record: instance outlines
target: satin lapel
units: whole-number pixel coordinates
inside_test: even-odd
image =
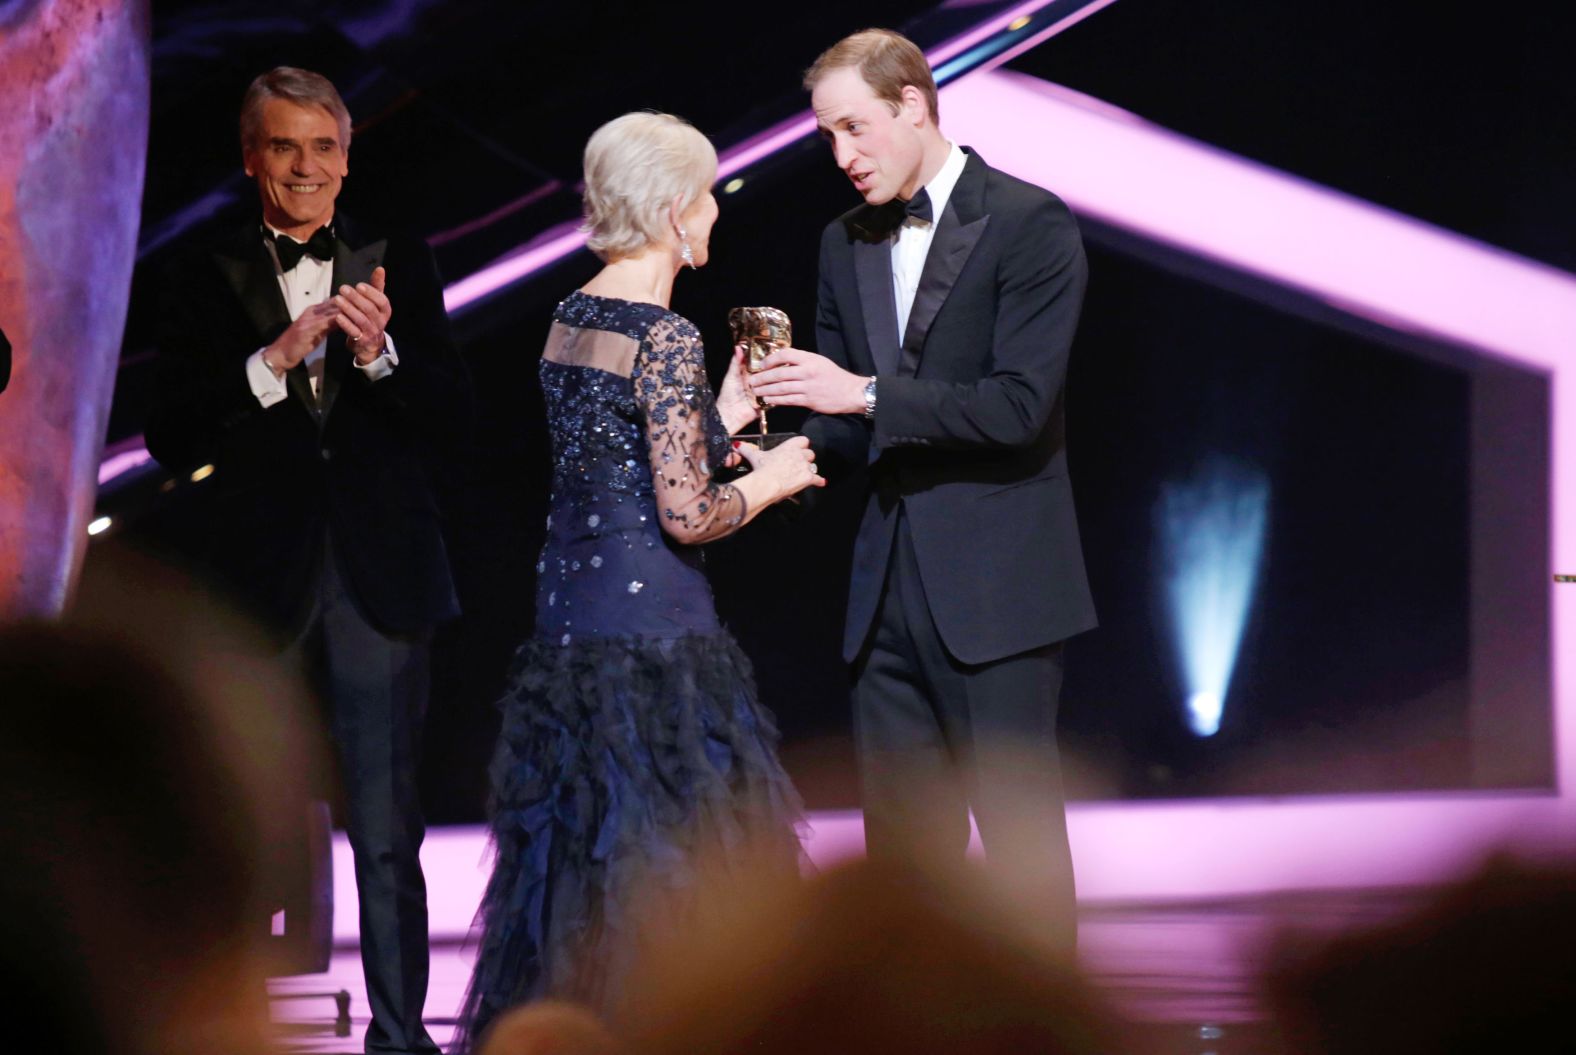
[[[964,181],[960,179],[958,187],[947,203],[925,260],[904,337],[898,372],[904,376],[913,376],[917,371],[925,341],[939,311],[949,295],[962,269],[986,228],[990,216],[982,215],[966,223],[961,221],[956,205]]]
[[[853,246],[855,274],[870,352],[878,375],[891,375],[897,370],[899,361],[896,306],[893,286],[890,239],[877,241],[856,240]]]
[[[253,229],[253,237],[240,241],[231,249],[214,253],[214,258],[256,330],[260,346],[272,342],[290,323],[289,312],[274,269],[272,258],[260,235]]]
[[[289,311],[280,288],[273,260],[256,227],[249,226],[232,250],[215,253],[215,260],[243,307],[257,334],[257,347],[272,343],[291,323]],[[307,369],[301,365],[286,375],[287,389],[314,417],[317,413],[316,401],[312,397]]]
[[[370,281],[373,271],[382,264],[387,244],[386,239],[373,242],[358,249],[352,249],[342,238],[336,241],[336,252],[334,264],[334,292],[342,285],[353,285]]]
[[[373,272],[382,262],[386,248],[386,240],[377,241],[359,249],[351,249],[342,238],[336,239],[333,283],[330,295],[336,294],[342,285],[354,285],[370,281]],[[336,331],[330,336],[325,358],[321,416],[326,420],[341,388],[345,371],[351,368],[352,357],[345,344],[345,337],[341,331]]]

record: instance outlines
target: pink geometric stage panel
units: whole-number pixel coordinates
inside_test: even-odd
[[[453,314],[584,247],[585,235],[578,230],[578,222],[569,222],[540,233],[534,240],[445,288],[445,307]],[[1111,5],[1116,0],[1097,0],[1077,6],[1036,31],[1025,27],[1031,17],[1056,5],[1057,0],[1026,0],[996,14],[926,54],[933,68],[938,68],[998,34],[1019,32],[1024,36],[992,61],[996,64],[1067,29]],[[806,113],[780,122],[723,151],[719,157],[718,179],[719,183],[780,150],[815,133],[814,116]]]
[[[942,89],[946,133],[976,149],[994,165],[1056,191],[1080,215],[1171,250],[1296,291],[1352,316],[1550,379],[1554,437],[1550,463],[1552,568],[1576,568],[1576,277],[1198,143],[1096,100],[1036,79],[998,70],[975,74]],[[1196,898],[1300,888],[1379,886],[1426,882],[1465,865],[1496,845],[1512,843],[1536,850],[1569,849],[1576,815],[1576,671],[1576,588],[1543,581],[1551,599],[1556,791],[1074,804],[1069,813],[1080,894],[1084,900]],[[1489,683],[1474,686],[1474,694],[1493,695]],[[1493,483],[1475,473],[1475,490]]]

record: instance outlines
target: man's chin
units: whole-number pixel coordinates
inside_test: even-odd
[[[315,229],[324,225],[330,221],[333,215],[331,210],[308,215],[278,214],[276,219],[269,219],[265,216],[268,222],[277,229],[284,230],[293,230],[310,226]]]

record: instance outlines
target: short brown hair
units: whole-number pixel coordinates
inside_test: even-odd
[[[260,75],[252,81],[243,97],[239,126],[242,151],[252,149],[261,131],[263,109],[270,99],[282,99],[304,107],[320,107],[334,117],[339,127],[341,149],[348,151],[352,128],[348,109],[331,81],[320,74],[300,68],[281,66]]]
[[[836,69],[855,68],[877,97],[896,109],[901,104],[902,90],[908,84],[918,88],[925,97],[932,122],[939,122],[939,105],[936,86],[930,67],[921,50],[909,39],[892,30],[874,28],[860,31],[843,38],[820,55],[804,74],[804,89],[811,92],[823,77]]]

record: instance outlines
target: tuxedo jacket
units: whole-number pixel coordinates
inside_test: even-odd
[[[157,390],[144,435],[151,455],[173,471],[213,464],[218,516],[202,560],[238,601],[275,632],[289,635],[309,614],[326,541],[330,541],[348,587],[371,622],[389,634],[419,633],[458,613],[431,478],[439,455],[458,446],[471,419],[469,379],[451,339],[436,263],[424,242],[410,238],[366,239],[343,217],[337,217],[333,288],[370,280],[373,269],[383,265],[392,312],[388,327],[399,362],[390,375],[373,382],[354,366],[342,332],[328,338],[320,398],[314,398],[305,365],[287,374],[288,398],[265,409],[250,389],[245,360],[278,337],[291,320],[257,219],[176,260],[161,277]]]
[[[990,168],[973,151],[937,222],[905,333],[899,336],[891,267],[892,243],[882,210],[863,204],[827,226],[821,241],[816,329],[819,352],[856,374],[879,376],[875,417],[812,415],[804,428],[835,474],[840,463],[868,463],[868,497],[855,543],[844,645],[844,658],[853,663],[868,636],[888,571],[899,510],[907,521],[928,606],[943,642],[958,661],[978,665],[1053,643],[1095,625],[1066,465],[1064,381],[1086,281],[1086,262],[1075,221],[1062,201],[1047,191]]]

